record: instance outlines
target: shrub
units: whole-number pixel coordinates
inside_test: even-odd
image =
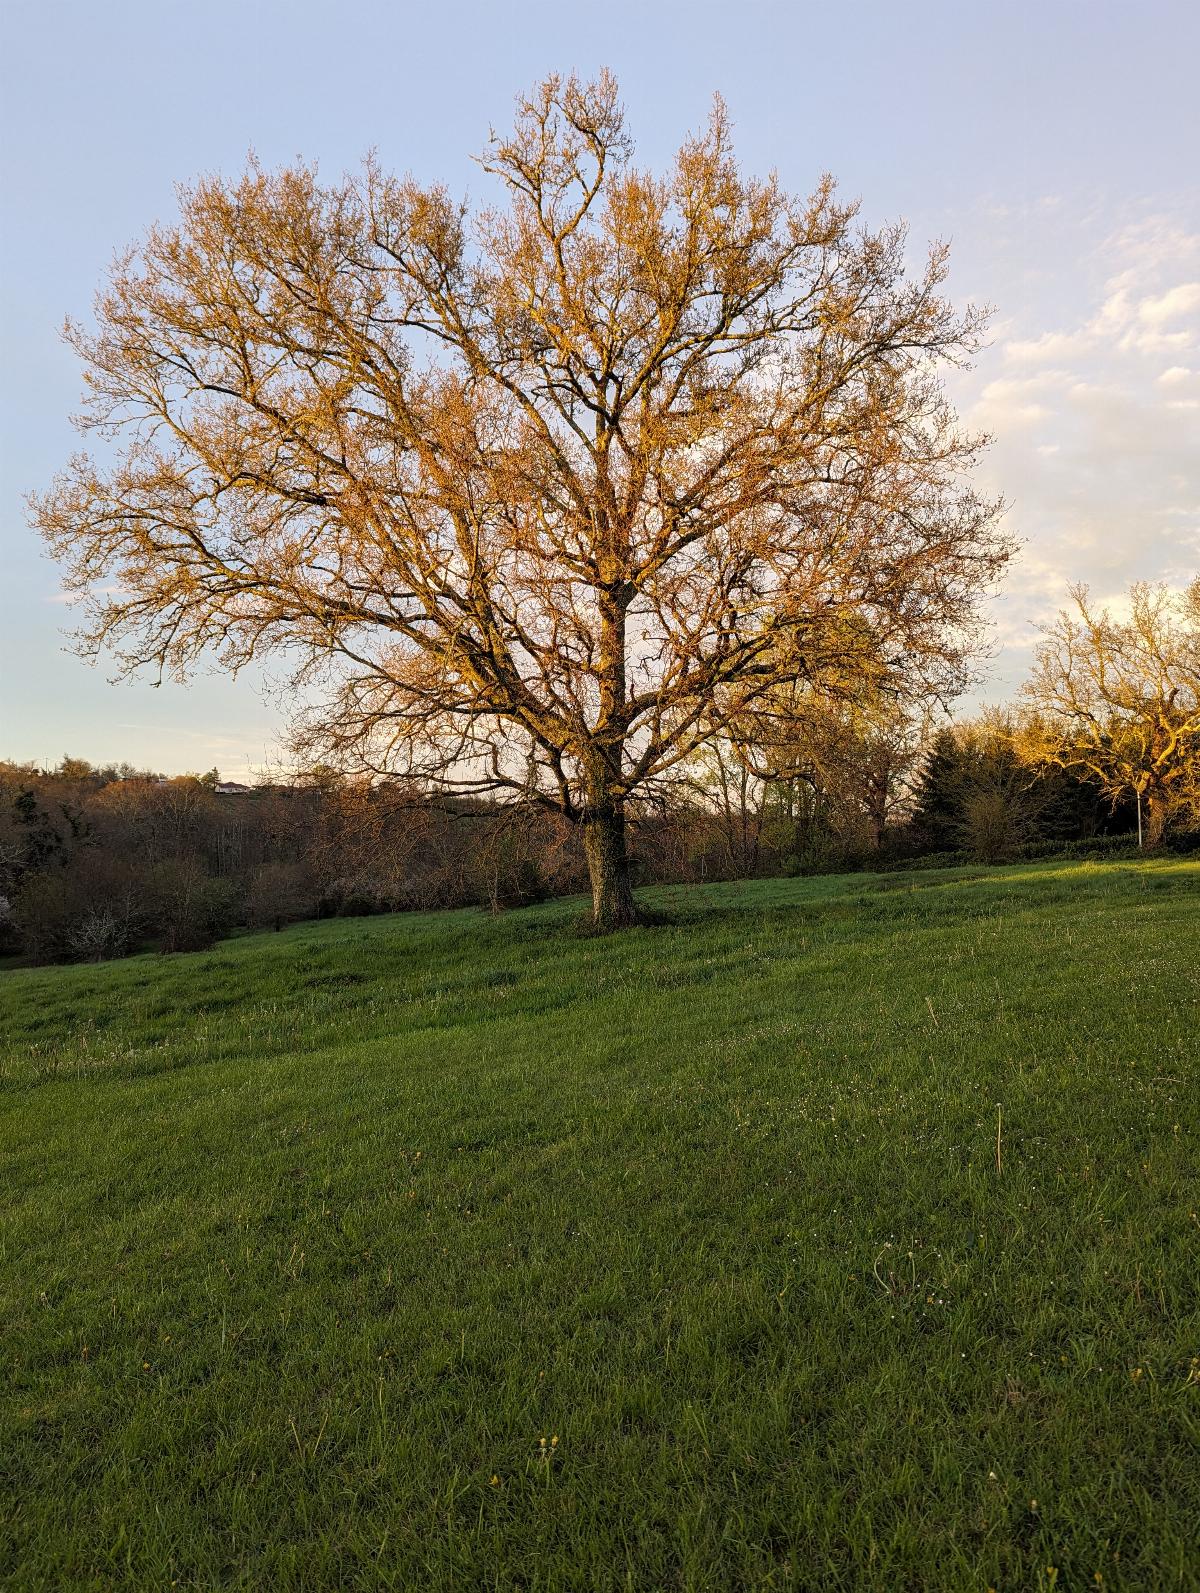
[[[284,923],[317,916],[317,903],[310,870],[304,863],[267,863],[255,871],[248,890],[246,904],[247,921],[252,927],[280,929]]]
[[[536,858],[527,847],[527,837],[517,828],[501,823],[486,835],[469,868],[474,893],[479,903],[495,912],[508,908],[529,905],[545,899],[549,893]]]
[[[97,960],[125,955],[132,950],[147,928],[146,872],[110,855],[84,849],[72,861],[71,867],[54,866],[27,873],[14,897],[12,915],[24,952],[36,961]]]
[[[1011,860],[1018,851],[1022,829],[1022,816],[1010,794],[1002,789],[981,789],[970,794],[964,804],[961,825],[961,837],[965,849],[972,860],[988,863],[998,863]]]
[[[899,858],[887,865],[887,872],[906,872],[958,867],[962,866],[967,860],[962,852],[945,850],[937,852],[927,853]]]
[[[163,951],[170,952],[204,949],[233,925],[238,892],[232,882],[207,875],[197,861],[172,859],[154,866],[148,881],[148,898],[152,925]]]

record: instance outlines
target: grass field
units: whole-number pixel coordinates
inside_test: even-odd
[[[488,918],[476,912],[331,922],[227,942],[206,953],[0,977],[3,1188],[0,1317],[7,1387],[0,1445],[0,1579],[13,1588],[852,1589],[1200,1588],[1200,863],[1165,861],[775,882],[647,894],[674,922],[599,941],[572,933],[578,902]]]

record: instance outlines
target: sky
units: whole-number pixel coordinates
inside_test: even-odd
[[[989,607],[993,643],[973,703],[1012,699],[1028,667],[1038,628],[1064,603],[1073,580],[1116,604],[1134,578],[1182,584],[1200,571],[1200,110],[1196,90],[1200,9],[1194,0],[868,0],[854,5],[794,0],[614,0],[599,8],[573,0],[443,1],[306,0],[0,0],[0,757],[54,764],[63,754],[180,772],[218,767],[227,778],[249,778],[278,761],[288,705],[260,676],[204,673],[187,685],[114,682],[112,664],[89,665],[68,651],[71,612],[26,515],[25,494],[45,486],[80,443],[69,422],[82,390],[78,363],[59,335],[66,314],[85,319],[113,254],[174,213],[174,185],[206,172],[239,173],[251,149],[269,166],[304,156],[332,180],[374,148],[384,166],[479,196],[487,183],[470,157],[511,120],[514,97],[551,71],[616,72],[641,163],[662,168],[720,91],[732,115],[742,165],[806,194],[830,170],[870,224],[905,218],[916,258],[935,237],[951,241],[950,296],[992,306],[989,347],[950,387],[964,420],[995,438],[977,482],[1004,497],[1021,552]]]

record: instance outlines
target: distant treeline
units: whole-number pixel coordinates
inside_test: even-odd
[[[0,948],[6,956],[39,962],[117,957],[141,949],[184,950],[202,947],[239,926],[267,929],[305,918],[480,904],[494,910],[587,889],[587,872],[578,835],[570,822],[542,808],[433,796],[393,784],[368,786],[322,771],[290,784],[230,790],[213,774],[168,779],[124,766],[98,768],[67,757],[53,770],[0,762]],[[676,882],[907,866],[961,859],[996,862],[1054,853],[1101,854],[1130,845],[1136,820],[1132,803],[1112,807],[1092,782],[1062,770],[1033,771],[1018,758],[1003,718],[939,731],[909,760],[892,758],[886,768],[838,765],[835,777],[817,768],[779,778],[751,777],[735,748],[714,750],[699,779],[693,774],[634,812],[633,850],[639,882]]]

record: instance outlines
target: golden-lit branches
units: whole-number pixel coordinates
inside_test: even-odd
[[[1156,845],[1173,814],[1200,816],[1200,583],[1197,579],[1183,595],[1141,582],[1131,587],[1126,621],[1092,605],[1086,585],[1072,588],[1075,611],[1061,612],[1038,647],[1034,674],[1022,691],[1031,711],[1020,729],[1020,747],[1028,761],[1087,772],[1098,780],[1109,798],[1136,797],[1140,838],[1144,824],[1148,844]]]

